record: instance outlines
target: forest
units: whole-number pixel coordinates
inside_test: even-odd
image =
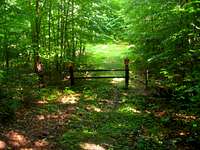
[[[200,11],[200,0],[194,0],[71,0],[0,0],[0,150],[80,150],[197,150],[200,146]]]

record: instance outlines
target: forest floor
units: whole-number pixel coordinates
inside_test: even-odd
[[[157,150],[174,150],[172,149],[185,150],[198,149],[200,145],[200,140],[199,135],[200,131],[199,126],[200,121],[198,115],[192,112],[193,106],[187,107],[177,102],[173,102],[168,98],[164,98],[152,96],[150,92],[144,89],[144,85],[135,78],[131,78],[129,90],[124,90],[124,80],[115,79],[77,80],[74,87],[56,84],[35,90],[40,95],[38,99],[32,100],[22,109],[17,112],[16,117],[12,122],[0,127],[0,150],[5,144],[7,149],[26,150],[39,150],[44,149],[51,150],[76,150],[80,149],[85,150],[151,150],[153,149]],[[123,59],[127,56],[128,48],[126,45],[113,45],[115,44],[103,45],[104,44],[95,46],[89,45],[90,57],[87,57],[87,62],[98,68],[111,69],[117,68],[118,69],[123,67]]]

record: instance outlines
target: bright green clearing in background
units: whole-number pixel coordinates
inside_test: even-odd
[[[79,67],[76,68],[89,70],[91,69],[93,70],[104,69],[108,70],[115,69],[124,69],[124,60],[128,55],[128,54],[130,51],[127,43],[121,43],[117,44],[111,43],[107,43],[109,44],[88,44],[86,47],[85,56],[84,56],[78,60],[77,66],[79,63]],[[96,77],[99,76],[114,76],[123,77],[124,75],[124,71],[102,71],[100,72],[87,72],[87,75]],[[76,73],[75,76],[84,76],[85,74]]]
[[[86,59],[87,64],[91,64],[92,65],[97,69],[116,69],[123,68],[124,66],[124,58],[128,56],[128,44],[124,43],[119,43],[121,44],[100,44],[96,45],[88,44],[86,47],[86,55],[88,56]]]

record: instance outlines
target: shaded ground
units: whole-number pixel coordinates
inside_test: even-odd
[[[56,100],[44,99],[36,102],[34,107],[21,110],[17,113],[16,121],[9,125],[1,128],[1,142],[5,142],[12,149],[50,149],[73,150],[77,149],[96,150],[107,150],[112,149],[117,150],[136,149],[140,150],[147,149],[151,150],[154,149],[176,149],[185,150],[196,149],[200,146],[199,139],[199,115],[188,113],[183,109],[173,106],[173,103],[169,102],[165,99],[158,98],[147,96],[148,93],[142,89],[139,85],[135,87],[131,87],[128,91],[124,91],[123,86],[118,86],[108,83],[112,80],[102,81],[96,80],[98,81],[85,81],[79,84],[74,88],[66,88]],[[53,93],[50,89],[44,89],[50,91]]]
[[[174,106],[172,103],[165,99],[161,99],[147,96],[147,94],[140,86],[130,88],[128,91],[124,91],[122,87],[118,89],[120,94],[116,97],[113,86],[103,83],[106,87],[100,86],[98,87],[90,82],[88,86],[82,88],[82,92],[83,94],[77,106],[76,111],[71,120],[61,140],[63,145],[69,149],[117,149],[137,149],[141,150],[146,149],[152,150],[153,149],[198,149],[199,145],[199,128],[198,130],[199,119],[198,115],[188,113],[184,110]],[[98,84],[102,86],[102,83]],[[118,100],[117,105],[116,100]]]
[[[14,149],[57,149],[57,147],[59,143],[59,139],[56,138],[63,134],[63,132],[66,124],[68,123],[70,116],[75,110],[73,103],[69,102],[64,103],[62,102],[65,98],[64,96],[60,96],[57,101],[51,102],[45,100],[41,100],[34,103],[31,105],[35,105],[30,108],[25,108],[18,111],[15,120],[10,124],[5,124],[4,127],[1,127],[1,132],[0,136],[9,148]],[[75,99],[76,95],[74,95]]]
[[[43,149],[52,150],[76,150],[78,149],[87,150],[150,150],[154,149],[173,150],[173,149],[184,150],[198,149],[200,145],[200,132],[199,125],[200,121],[198,113],[194,111],[198,106],[196,105],[184,105],[184,103],[172,101],[170,98],[164,98],[152,96],[150,92],[145,90],[143,85],[135,79],[132,79],[130,88],[126,92],[124,89],[124,80],[112,79],[108,80],[76,80],[76,86],[71,88],[66,85],[60,83],[40,89],[32,89],[40,96],[32,101],[31,96],[27,96],[28,103],[21,109],[17,113],[16,117],[12,122],[0,127],[0,150],[7,146],[7,149],[26,150],[24,149],[37,150]],[[112,44],[112,53],[108,51],[111,47],[107,46],[108,49],[104,48],[104,55],[101,51],[94,56],[99,58],[97,65],[105,67],[101,62],[106,60],[112,64],[108,67],[114,67],[123,67],[123,62],[117,65],[118,60],[123,61],[123,57],[125,53],[125,46],[123,51],[119,51],[122,47],[116,47]],[[98,58],[91,58],[87,61],[94,60]],[[103,45],[100,46],[95,49],[101,49]]]

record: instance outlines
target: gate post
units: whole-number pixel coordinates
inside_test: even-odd
[[[74,65],[72,63],[69,65],[69,69],[70,79],[70,85],[73,86],[74,84]]]
[[[125,69],[125,89],[128,89],[129,81],[129,59],[127,58],[124,59]]]

